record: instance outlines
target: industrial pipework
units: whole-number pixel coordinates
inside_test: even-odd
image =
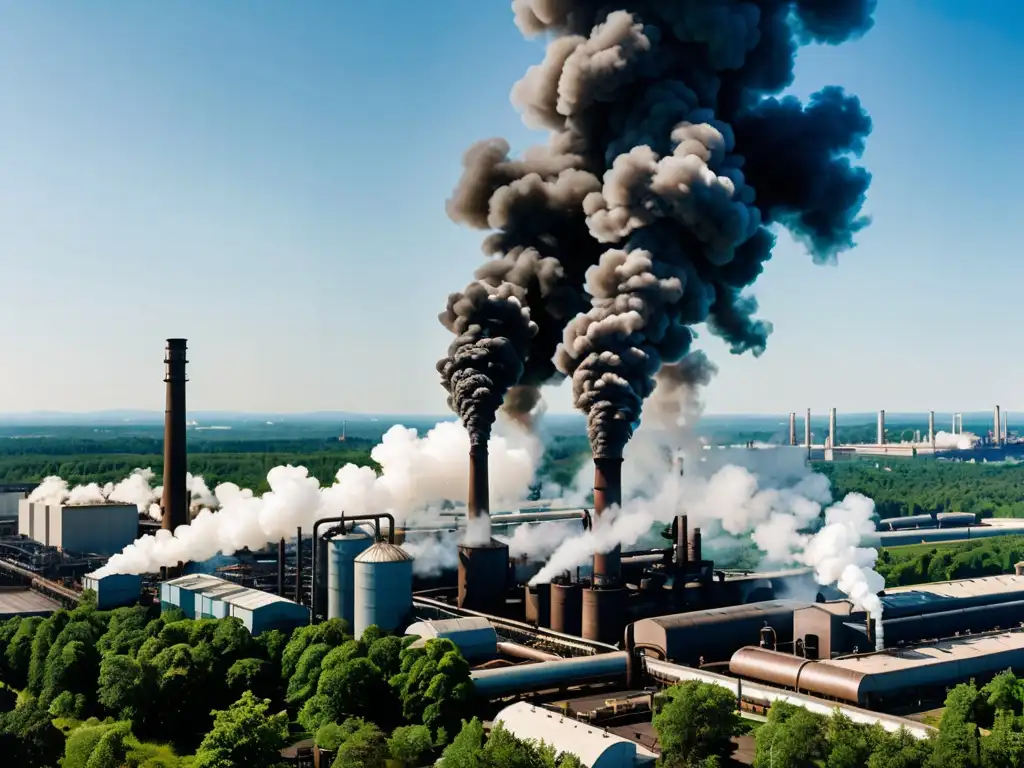
[[[492,537],[489,516],[488,447],[485,442],[471,443],[469,457],[469,483],[467,505],[467,541],[458,545],[458,607],[490,614],[503,613],[506,596],[509,561],[508,546]]]
[[[619,546],[606,553],[596,552],[593,559],[592,585],[582,593],[582,636],[587,639],[608,643],[615,643],[621,638],[626,621],[626,592],[621,585],[621,554]],[[621,505],[621,474],[623,458],[619,457],[595,457],[594,494],[595,527],[601,525],[601,518],[611,507]]]
[[[172,532],[189,521],[189,503],[187,483],[186,414],[186,384],[187,344],[186,339],[167,339],[165,355],[165,375],[166,391],[164,449],[164,466],[162,508],[162,527]]]
[[[319,529],[323,525],[335,523],[343,529],[346,523],[373,521],[375,525],[375,540],[381,540],[380,520],[385,519],[389,522],[388,537],[388,543],[393,545],[395,541],[395,534],[396,526],[394,516],[388,513],[377,513],[354,516],[348,516],[342,515],[337,517],[323,518],[316,521],[313,526],[312,537],[313,543],[311,561],[312,572],[310,606],[311,623],[315,623],[317,619],[318,600],[317,591],[319,577],[317,564],[318,556]],[[300,583],[301,575],[301,568],[298,568],[297,582]],[[298,545],[301,553],[301,538]]]

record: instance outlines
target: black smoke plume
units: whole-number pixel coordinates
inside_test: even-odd
[[[493,286],[478,281],[472,283],[461,293],[449,294],[446,310],[438,316],[442,324],[457,336],[448,348],[448,355],[436,364],[444,386],[449,393],[448,405],[457,414],[468,431],[473,444],[487,444],[497,411],[506,394],[520,379],[531,340],[537,330],[523,301],[524,290],[508,282]]]
[[[692,350],[679,361],[663,365],[656,375],[656,385],[646,411],[660,427],[677,430],[680,426],[688,425],[699,416],[702,410],[699,394],[701,389],[709,385],[718,371],[717,366],[700,350]]]
[[[791,97],[777,97],[793,80],[797,46],[809,42],[837,44],[864,34],[872,25],[875,0],[525,0],[513,0],[516,23],[526,35],[551,35],[543,63],[531,68],[511,93],[528,126],[550,130],[551,142],[513,159],[504,140],[483,141],[466,152],[464,174],[447,208],[452,220],[492,232],[483,248],[492,259],[476,275],[491,286],[507,280],[523,288],[538,332],[529,352],[522,382],[532,388],[563,375],[572,376],[575,405],[587,414],[594,455],[619,456],[639,421],[643,401],[652,392],[656,371],[690,352],[692,326],[703,323],[735,352],[763,353],[772,325],[756,318],[757,303],[742,292],[757,279],[774,248],[773,223],[789,228],[817,262],[827,262],[854,245],[854,236],[867,222],[861,212],[871,175],[849,160],[861,153],[872,123],[857,99],[832,86],[815,95],[806,106]]]

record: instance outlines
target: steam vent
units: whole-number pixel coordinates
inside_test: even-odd
[[[488,613],[501,613],[504,608],[508,567],[508,546],[490,537],[488,462],[488,448],[486,443],[472,443],[469,454],[468,523],[466,540],[458,547],[458,607]]]

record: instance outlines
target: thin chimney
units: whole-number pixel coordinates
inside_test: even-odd
[[[165,370],[166,396],[164,446],[164,471],[162,509],[162,527],[173,532],[177,527],[188,523],[189,499],[186,479],[187,469],[186,430],[186,384],[187,344],[185,339],[168,339],[165,354]]]
[[[622,458],[595,457],[594,494],[595,524],[599,524],[599,519],[610,507],[621,505],[621,482]],[[616,547],[607,553],[595,553],[593,563],[593,575],[594,585],[598,587],[609,586],[618,586],[621,572],[620,548]]]
[[[789,414],[789,442],[790,446],[797,446],[796,435],[796,415],[794,411]]]

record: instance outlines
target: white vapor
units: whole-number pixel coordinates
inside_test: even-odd
[[[977,435],[968,432],[955,434],[943,431],[939,431],[934,434],[935,446],[937,449],[956,450],[971,450],[980,439]]]
[[[352,515],[385,512],[394,515],[398,524],[436,520],[442,503],[463,503],[467,500],[469,437],[463,426],[453,422],[441,422],[421,437],[416,430],[397,425],[389,429],[370,455],[381,468],[380,476],[371,468],[347,464],[339,469],[332,485],[325,487],[303,467],[279,466],[268,471],[269,491],[260,497],[229,482],[218,486],[213,493],[216,509],[201,509],[190,522],[173,532],[159,531],[153,536],[143,536],[109,561],[99,573],[147,573],[182,562],[206,560],[219,553],[231,554],[243,549],[257,550],[278,539],[292,536],[299,526],[308,531],[317,519],[341,514]],[[510,424],[500,422],[489,444],[492,505],[507,504],[525,497],[543,449],[537,439]],[[444,539],[429,539],[409,548],[425,562],[418,570],[440,568],[455,551]],[[193,497],[207,487],[193,484]]]

